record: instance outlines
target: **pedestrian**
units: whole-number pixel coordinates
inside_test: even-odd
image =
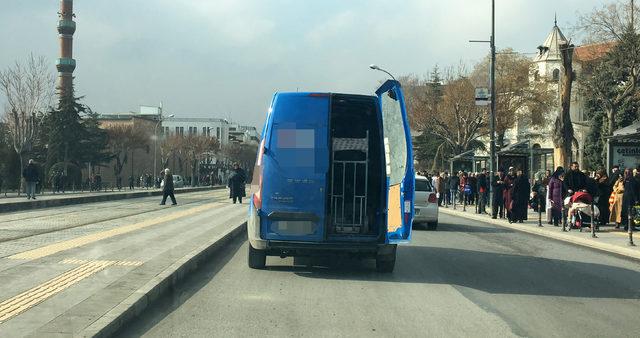
[[[549,199],[548,202],[550,206],[551,214],[551,219],[554,226],[559,226],[559,223],[562,218],[563,206],[564,199],[567,193],[566,187],[564,183],[565,174],[564,173],[564,169],[562,167],[558,167],[551,177],[548,187],[548,195]]]
[[[26,189],[27,199],[36,199],[35,193],[36,191],[36,185],[39,180],[38,170],[33,160],[34,159],[30,159],[27,166],[24,169],[22,174],[24,179],[26,183]]]
[[[459,189],[460,183],[460,177],[454,173],[452,173],[449,179],[449,185],[448,189],[449,189],[450,200],[451,204],[455,206],[456,202],[456,200],[460,187]]]
[[[535,175],[535,179],[534,184],[532,188],[532,195],[531,206],[534,211],[539,212],[546,209],[546,193],[547,187],[544,183],[545,175],[547,175],[543,172],[537,172]]]
[[[162,200],[160,204],[161,205],[165,205],[167,197],[170,197],[172,202],[172,206],[177,204],[174,194],[174,186],[172,174],[171,175],[170,169],[166,168],[164,171],[164,177],[163,196]]]
[[[605,170],[597,170],[595,179],[598,189],[598,199],[597,206],[600,212],[598,221],[599,225],[606,225],[609,221],[609,204],[608,202],[611,195],[612,190],[609,184],[609,179],[607,175]]]
[[[443,178],[444,192],[444,202],[445,206],[451,204],[451,199],[449,187],[451,178],[448,172],[445,169]]]
[[[469,175],[467,182],[468,185],[470,190],[469,203],[471,205],[476,205],[478,200],[477,181],[477,173],[473,172],[472,171]]]
[[[134,190],[134,184],[135,180],[133,176],[134,175],[130,175],[128,179],[129,187],[130,190]]]
[[[506,217],[508,221],[512,222],[512,191],[514,182],[516,178],[516,173],[514,167],[509,167],[509,170],[507,174],[504,179],[504,191],[503,195],[504,201],[504,207],[506,211]]]
[[[624,172],[624,188],[622,201],[621,216],[621,223],[624,224],[624,230],[628,230],[628,226],[634,226],[633,224],[629,224],[628,219],[629,213],[631,213],[633,219],[633,208],[638,202],[640,200],[638,196],[638,184],[635,178],[631,169],[627,168]]]
[[[438,176],[436,180],[436,190],[438,197],[438,204],[439,206],[443,206],[443,204],[446,204],[446,191],[444,181],[445,183],[444,176],[444,172],[441,172]]]
[[[617,175],[617,179],[614,183],[612,189],[612,193],[609,200],[609,206],[610,214],[609,221],[616,223],[615,228],[619,229],[622,222],[622,208],[623,204],[624,184],[624,179],[622,175]]]
[[[572,162],[570,168],[569,172],[565,173],[565,183],[567,187],[569,195],[573,195],[576,192],[586,189],[587,181],[587,177],[579,168],[579,164],[576,162]]]
[[[238,163],[234,163],[233,168],[228,180],[228,186],[230,189],[230,197],[235,205],[236,199],[242,205],[242,199],[245,195],[245,190],[246,174],[244,170],[240,168]]]
[[[487,177],[487,169],[483,168],[481,172],[477,177],[477,186],[479,202],[478,205],[478,213],[482,213],[486,214],[486,209],[487,199],[489,188]]]
[[[612,172],[610,177],[609,178],[609,184],[612,189],[614,185],[618,180],[621,175],[619,165],[614,165],[612,168]]]
[[[531,188],[530,182],[527,177],[521,169],[518,169],[513,185],[512,194],[512,217],[511,222],[516,222],[523,223],[523,221],[527,219],[528,209],[528,204]]]
[[[496,176],[495,174],[492,179],[491,184],[493,192],[492,201],[492,219],[496,219],[498,216],[503,219],[504,215],[504,191],[505,187],[504,176],[504,169],[500,168]]]

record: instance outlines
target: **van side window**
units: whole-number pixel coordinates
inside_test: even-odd
[[[406,170],[407,154],[405,132],[400,103],[397,99],[395,94],[391,91],[382,96],[382,112],[383,118],[385,145],[385,150],[387,158],[387,174],[390,178],[389,185],[395,185],[400,183],[404,178]]]

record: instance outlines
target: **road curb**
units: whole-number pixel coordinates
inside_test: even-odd
[[[181,258],[156,276],[89,326],[82,331],[78,336],[85,337],[111,337],[128,322],[137,316],[148,307],[147,306],[157,299],[169,289],[173,287],[185,277],[190,272],[198,268],[200,264],[218,251],[225,245],[246,233],[246,222],[243,223],[228,230]]]
[[[459,211],[455,211],[445,208],[439,208],[439,211],[448,214],[474,220],[518,231],[545,237],[601,251],[635,259],[640,260],[640,251],[608,244],[589,239],[576,237],[560,232],[552,232],[536,227],[524,226],[515,224],[505,223],[503,219],[500,221],[473,214],[469,214]]]
[[[65,198],[54,199],[46,200],[24,201],[5,203],[0,204],[0,213],[28,210],[62,206],[119,200],[137,198],[156,196],[162,196],[162,190],[151,190],[149,191],[140,191],[128,193],[109,193],[107,192],[102,195],[84,196],[72,196]],[[201,191],[224,189],[226,186],[215,186],[213,187],[199,187],[179,189],[174,190],[175,194],[187,193]]]

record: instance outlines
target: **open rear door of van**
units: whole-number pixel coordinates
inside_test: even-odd
[[[322,93],[285,93],[276,95],[265,134],[264,152],[262,159],[263,172],[262,183],[262,200],[261,211],[265,217],[262,218],[262,238],[271,240],[306,241],[323,241],[325,233],[325,219],[327,175],[329,163],[328,134],[328,120],[331,95]]]
[[[414,213],[414,190],[415,178],[413,164],[412,144],[406,109],[400,83],[394,80],[388,80],[376,91],[379,101],[383,125],[383,133],[386,173],[387,204],[386,213],[387,243],[399,243],[409,241],[411,236],[411,226]]]

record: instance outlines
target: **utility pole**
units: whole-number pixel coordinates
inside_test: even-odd
[[[491,89],[490,123],[490,166],[491,176],[495,175],[497,169],[496,156],[495,131],[496,125],[496,97],[495,74],[496,57],[495,36],[495,0],[492,0],[491,31],[490,45],[491,53],[490,85]],[[493,193],[492,188],[490,190],[492,195]]]

